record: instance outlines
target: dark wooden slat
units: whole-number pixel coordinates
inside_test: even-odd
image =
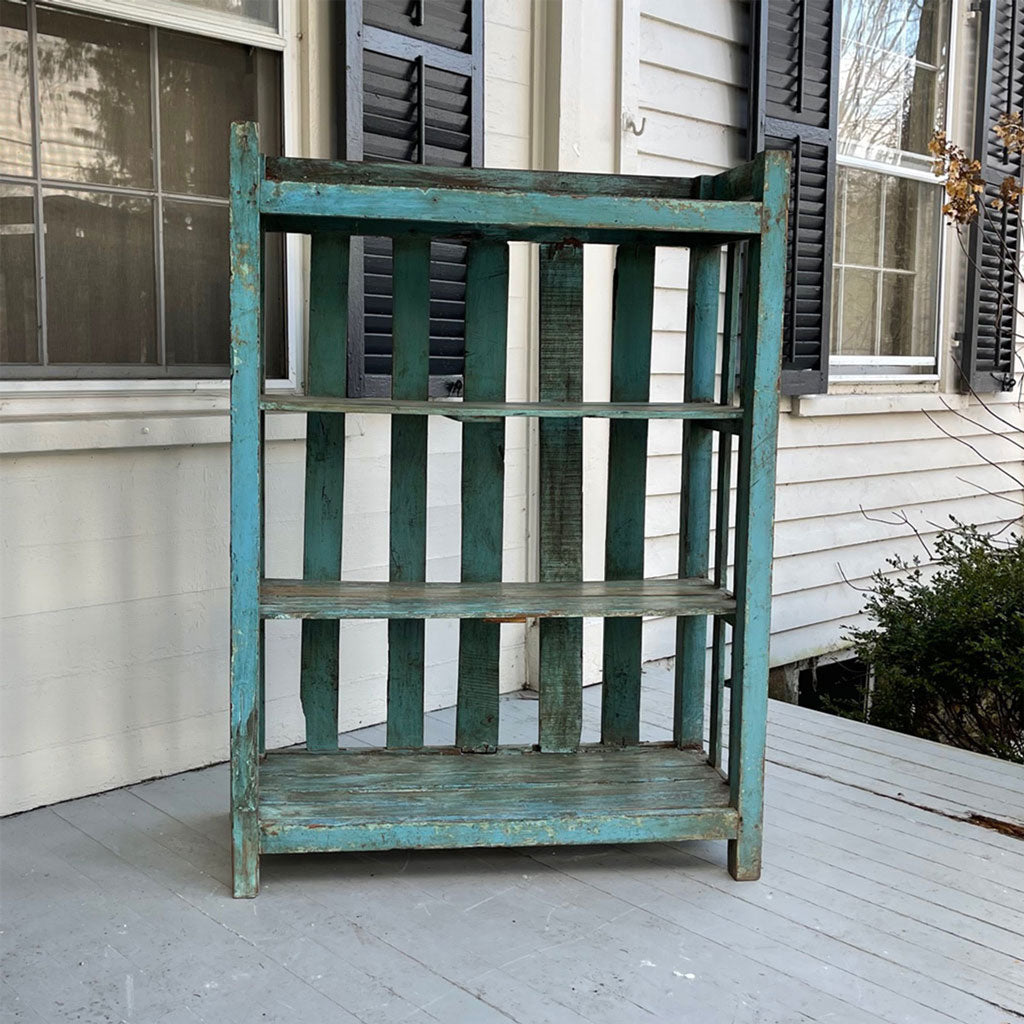
[[[307,415],[303,574],[306,579],[338,579],[341,571],[345,417],[312,411]],[[347,382],[347,286],[349,250],[348,237],[322,233],[313,236],[311,251],[309,329],[307,385],[317,393],[345,397]],[[336,622],[309,620],[302,623],[300,693],[306,724],[306,745],[308,750],[329,750],[337,747],[338,721],[339,634]]]
[[[502,582],[457,583],[318,581],[267,579],[261,589],[261,614],[267,618],[380,618],[401,617],[426,618],[476,618],[515,621],[528,617],[559,618],[653,615],[730,614],[736,606],[731,595],[714,587],[710,581],[667,579],[574,582],[570,580],[538,583]]]
[[[721,248],[710,246],[690,249],[687,334],[684,385],[684,400],[711,401],[714,397],[721,262]],[[711,515],[712,433],[702,426],[684,420],[680,520],[680,552],[679,573],[681,577],[703,577],[708,573]],[[676,650],[676,705],[674,736],[679,746],[698,746],[702,743],[707,635],[707,619],[687,617],[678,620]]]
[[[485,420],[506,417],[526,417],[571,419],[583,417],[638,420],[659,419],[691,419],[713,423],[723,428],[742,418],[742,410],[735,407],[725,407],[713,402],[653,403],[621,401],[610,402],[552,401],[528,402],[465,401],[432,400],[414,401],[365,398],[339,399],[317,395],[267,395],[261,401],[261,408],[273,411],[314,411],[379,415],[440,415],[461,420]]]
[[[425,577],[426,545],[426,500],[427,420],[420,417],[396,416],[391,423],[390,578],[392,582],[422,581]],[[401,237],[394,240],[394,344],[392,392],[399,399],[426,399],[429,385],[429,285],[430,245],[428,239]],[[422,744],[424,653],[424,624],[421,618],[388,622],[389,663],[388,680],[387,745],[411,748]]]
[[[539,426],[539,484],[540,506],[539,538],[541,582],[579,582],[582,578],[582,420],[541,420]],[[541,401],[581,401],[582,395],[583,328],[583,246],[567,243],[540,247],[540,311],[539,392]],[[539,740],[542,751],[572,752],[579,746],[582,721],[582,617],[540,622]]]
[[[610,423],[606,533],[605,577],[610,580],[643,578],[644,569],[644,534],[648,427],[646,420],[614,420]],[[655,249],[651,246],[620,247],[616,260],[610,388],[612,402],[647,402],[650,389],[651,339],[653,313]],[[603,742],[615,745],[639,743],[642,648],[642,618],[620,618],[604,622],[602,717],[601,733]]]
[[[461,578],[465,583],[502,579],[504,471],[504,422],[465,424],[462,443]],[[509,256],[506,242],[477,242],[468,247],[464,390],[467,398],[501,401],[505,394]],[[456,744],[472,750],[493,750],[498,744],[500,624],[468,619],[460,624]]]

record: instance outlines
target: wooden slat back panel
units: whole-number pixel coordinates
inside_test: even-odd
[[[542,420],[539,425],[539,537],[541,581],[578,581],[582,579],[582,419]],[[583,328],[583,250],[581,244],[565,242],[540,246],[539,330],[539,399],[578,401],[582,399]],[[539,625],[540,649],[539,740],[542,751],[571,752],[579,747],[582,721],[582,618],[543,619]]]
[[[614,283],[610,401],[645,402],[649,400],[654,289],[655,250],[653,246],[620,246],[617,253]],[[645,420],[611,420],[609,432],[608,493],[606,528],[605,579],[642,579],[644,572],[644,533],[648,428]],[[639,742],[642,647],[642,617],[605,620],[603,646],[602,743],[625,746]]]
[[[427,417],[393,416],[391,429],[390,540],[390,580],[395,581],[421,581],[425,579],[426,537]],[[394,398],[427,399],[429,383],[429,337],[430,241],[426,238],[403,236],[394,239],[393,373],[391,390]],[[387,747],[420,747],[423,739],[424,620],[388,620]]]
[[[740,324],[742,268],[741,247],[738,243],[729,246],[727,255],[722,360],[719,400],[723,405],[731,403],[735,392]],[[713,578],[716,588],[727,588],[731,508],[731,495],[733,439],[731,433],[721,432],[718,437],[715,536]],[[712,627],[711,684],[709,730],[709,763],[720,768],[722,760],[727,631],[729,627],[722,617],[715,616]]]
[[[714,245],[691,247],[689,257],[688,310],[684,382],[684,399],[688,401],[712,401],[714,397],[721,268],[721,247]],[[709,541],[711,521],[712,433],[706,426],[684,421],[680,513],[680,534],[679,573],[681,577],[705,577],[709,570]],[[674,739],[678,746],[698,746],[702,743],[707,639],[707,618],[699,617],[678,617],[674,725]]]
[[[303,572],[304,579],[337,580],[341,574],[345,421],[344,414],[308,413],[307,418]],[[347,382],[347,307],[349,244],[347,236],[324,232],[312,235],[311,254],[307,386],[311,394],[345,397]],[[306,745],[309,750],[320,751],[337,749],[338,729],[339,626],[331,620],[309,620],[302,623],[300,692],[306,727]]]
[[[505,426],[504,422],[464,424],[462,441],[461,576],[462,582],[483,582],[501,580],[502,566]],[[509,267],[509,246],[503,241],[479,241],[470,243],[467,256],[465,335],[464,393],[466,400],[505,400]],[[493,751],[498,744],[500,624],[478,620],[462,620],[460,628],[456,722],[456,744],[466,750]]]

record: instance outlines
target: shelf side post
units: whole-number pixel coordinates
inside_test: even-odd
[[[464,394],[466,400],[503,402],[505,398],[509,271],[509,248],[505,241],[483,240],[469,243],[467,258],[465,337]],[[464,424],[462,431],[461,578],[463,582],[498,582],[502,577],[505,422]],[[460,622],[456,724],[456,745],[468,750],[493,751],[498,745],[500,623],[468,618]]]
[[[649,401],[655,265],[655,248],[650,245],[622,245],[617,250],[614,284],[610,394],[611,402],[645,402]],[[647,420],[612,419],[609,426],[608,491],[606,522],[605,579],[643,579],[648,424]],[[603,639],[602,743],[614,745],[631,745],[639,742],[643,618],[606,618]]]
[[[741,366],[741,404],[744,410],[739,439],[735,581],[736,599],[730,717],[729,771],[730,799],[739,816],[738,837],[728,843],[728,867],[734,879],[754,880],[760,876],[761,862],[765,739],[766,731],[776,459],[789,178],[789,153],[771,150],[756,158],[755,190],[763,196],[762,235],[748,243]]]
[[[254,122],[232,124],[230,148],[230,241],[231,427],[230,470],[231,474],[230,599],[231,606],[230,705],[231,802],[233,889],[235,897],[255,897],[259,882],[258,765],[260,731],[260,666],[261,658],[259,594],[262,554],[261,420],[259,406],[262,373],[261,304],[261,235],[258,199],[261,174],[258,128]]]
[[[733,243],[728,248],[726,266],[726,288],[719,402],[723,405],[731,404],[736,385],[738,332],[740,327],[741,280],[742,266],[740,243]],[[717,474],[715,516],[714,583],[719,590],[727,589],[730,528],[733,438],[731,433],[721,430],[717,435]],[[715,767],[722,767],[723,735],[727,624],[723,616],[714,616],[712,628],[711,682],[709,724],[709,763]]]
[[[344,414],[313,412],[307,413],[303,579],[338,580],[341,572],[345,420]],[[347,386],[347,348],[349,240],[346,236],[330,232],[314,232],[311,247],[307,391],[315,395],[345,397]],[[301,629],[300,697],[306,724],[306,748],[314,752],[338,748],[339,623],[331,620],[304,620]]]
[[[390,531],[390,581],[421,581],[425,578],[426,544],[427,417],[394,415],[391,424]],[[393,277],[394,281],[392,398],[399,399],[428,399],[429,371],[430,239],[400,235],[393,242]],[[387,746],[392,747],[421,747],[423,742],[424,622],[421,618],[388,621]]]
[[[582,578],[582,419],[542,419],[539,426],[539,517],[540,581],[578,583]],[[541,401],[581,401],[583,348],[583,247],[576,241],[540,246],[539,333],[539,396]],[[542,751],[572,752],[579,748],[582,724],[582,618],[541,619],[539,630],[539,740]]]
[[[688,303],[684,379],[684,401],[714,401],[721,269],[721,247],[717,245],[691,246],[689,257]],[[706,577],[709,571],[713,431],[707,425],[684,420],[682,435],[682,467],[680,493],[680,535],[679,574],[681,578]],[[686,616],[677,618],[674,739],[678,747],[698,746],[702,743],[707,649],[707,617]],[[710,194],[711,178],[700,178],[702,194]]]

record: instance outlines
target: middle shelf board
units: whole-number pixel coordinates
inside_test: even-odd
[[[509,582],[368,582],[265,579],[260,587],[260,613],[263,618],[360,619],[384,619],[467,618],[516,621],[531,617],[545,618],[730,615],[736,610],[733,595],[703,579],[662,579],[537,583]]]
[[[707,402],[690,403],[640,402],[520,402],[429,400],[399,400],[318,396],[266,396],[261,397],[260,408],[272,411],[343,413],[379,415],[439,415],[461,420],[493,420],[512,417],[640,419],[686,419],[702,421],[729,422],[741,420],[743,412],[742,408]]]

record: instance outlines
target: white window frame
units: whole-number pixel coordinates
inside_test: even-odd
[[[936,280],[936,326],[932,356],[842,355],[831,351],[834,333],[842,322],[843,293],[840,288],[829,347],[829,380],[836,382],[867,382],[890,383],[909,382],[934,383],[940,381],[940,341],[945,335],[950,298],[947,286],[948,239],[940,221]],[[844,155],[840,150],[837,154],[837,168],[847,167],[920,182],[941,188],[944,180],[923,169],[907,166],[901,161],[887,162],[854,155]],[[961,0],[950,0],[949,18],[948,57],[945,68],[945,101],[943,105],[944,120],[947,128],[954,123],[955,95]],[[867,367],[879,367],[880,373],[864,372]],[[922,367],[930,367],[930,372],[914,371]]]
[[[74,11],[264,48],[282,53],[281,111],[284,152],[298,152],[301,142],[300,63],[297,0],[278,0],[278,30],[174,0],[45,0],[51,5]],[[226,410],[230,378],[97,378],[0,380],[0,397],[116,394],[123,395],[200,393],[223,396],[223,405]],[[285,306],[285,337],[288,377],[266,380],[266,391],[292,392],[301,388],[304,368],[302,238],[293,234],[285,236],[285,294],[290,297]]]

